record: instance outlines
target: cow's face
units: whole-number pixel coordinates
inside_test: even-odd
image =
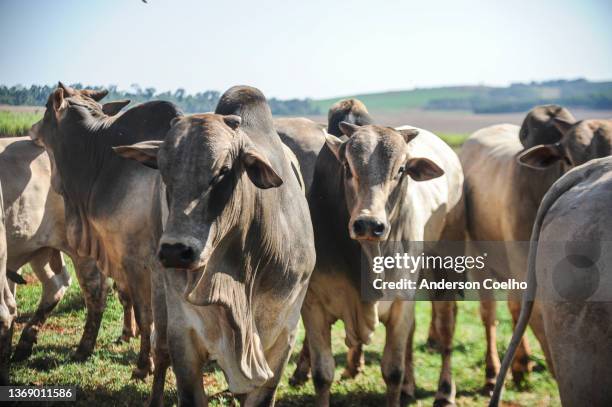
[[[116,114],[130,101],[119,101],[103,104],[98,103],[108,92],[104,90],[77,90],[64,85],[60,82],[58,86],[48,98],[44,115],[42,119],[33,125],[29,132],[30,138],[38,145],[45,148],[49,154],[52,168],[52,185],[57,192],[61,192],[59,175],[56,164],[65,158],[61,156],[71,156],[70,147],[74,141],[67,137],[68,133],[79,136],[83,131],[87,131],[87,126],[93,122]]]
[[[407,144],[419,134],[416,129],[400,130],[373,125],[359,126],[343,122],[338,126],[349,139],[344,142],[328,134],[326,143],[343,166],[343,178],[346,200],[350,217],[348,228],[351,238],[362,241],[379,241],[386,240],[390,232],[389,213],[398,203],[399,192],[405,187],[404,182],[407,176],[417,181],[426,181],[443,175],[443,170],[429,159],[410,156]]]
[[[519,163],[534,169],[545,170],[561,161],[564,172],[575,166],[583,164],[592,159],[609,156],[612,152],[612,120],[587,120],[576,122],[569,122],[559,119],[555,119],[555,125],[562,135],[561,141],[551,144],[538,145],[525,151],[518,156]]]
[[[560,141],[562,137],[562,133],[558,128],[555,122],[559,120],[569,123],[574,123],[575,119],[568,110],[558,105],[542,105],[534,108],[527,114],[522,124],[519,134],[520,141],[524,148],[528,149],[538,145],[554,144]]]
[[[241,121],[240,117],[211,114],[202,114],[175,119],[164,142],[143,142],[132,146],[116,147],[115,151],[125,157],[135,159],[151,167],[159,169],[167,190],[169,215],[159,247],[159,258],[164,267],[198,270],[203,268],[223,238],[239,224],[244,213],[249,211],[239,202],[245,202],[244,195],[255,193],[252,184],[257,188],[267,189],[280,186],[283,182],[272,168],[267,158],[256,149],[246,134],[239,128]]]

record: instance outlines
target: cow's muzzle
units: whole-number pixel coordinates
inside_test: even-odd
[[[374,217],[368,216],[360,216],[355,219],[350,227],[351,238],[358,240],[380,241],[385,239],[388,233],[389,228],[386,222]]]
[[[196,251],[191,247],[182,243],[176,243],[170,244],[166,243],[162,243],[158,253],[159,260],[164,267],[169,268],[189,269],[193,268],[196,257]]]

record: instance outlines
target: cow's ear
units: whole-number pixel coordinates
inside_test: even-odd
[[[397,130],[404,139],[407,144],[419,134],[419,130],[415,129],[403,129],[401,130]]]
[[[52,96],[53,108],[57,115],[64,106],[64,89],[60,87],[54,91]]]
[[[71,87],[66,85],[60,81],[58,83],[58,88],[62,89],[64,91],[64,95],[67,97],[74,96],[74,88]]]
[[[227,116],[223,116],[223,120],[226,125],[232,129],[235,130],[240,126],[241,122],[241,117],[237,115],[225,115]]]
[[[410,158],[406,164],[406,172],[410,177],[416,181],[424,181],[434,179],[444,175],[444,170],[432,161],[426,158]]]
[[[84,89],[80,91],[81,94],[91,98],[92,99],[96,101],[100,101],[101,100],[108,94],[108,90],[98,90]]]
[[[564,155],[560,143],[552,144],[538,145],[528,149],[518,155],[517,160],[519,164],[533,169],[544,170],[550,167],[554,164],[563,159]]]
[[[119,156],[137,161],[150,168],[158,169],[157,160],[157,156],[159,148],[163,141],[157,140],[150,140],[130,145],[113,147],[114,152],[118,154]]]
[[[124,107],[128,105],[131,101],[126,99],[127,100],[119,100],[105,103],[102,105],[102,109],[105,114],[109,116],[113,116],[119,113]]]
[[[342,140],[335,136],[328,134],[326,134],[326,142],[325,140],[326,145],[334,155],[338,161],[342,161],[343,149],[344,142]]]
[[[275,172],[267,158],[254,148],[247,148],[241,155],[241,158],[248,176],[253,184],[259,188],[264,189],[279,187],[283,182],[279,175]]]
[[[339,123],[339,127],[342,133],[348,137],[350,137],[358,130],[360,126],[344,121],[343,121]]]
[[[575,121],[572,121],[568,120],[558,117],[554,117],[553,120],[553,124],[562,135],[565,135],[571,128],[575,123]]]

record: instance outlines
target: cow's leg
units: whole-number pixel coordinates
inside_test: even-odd
[[[519,385],[524,381],[526,374],[532,371],[533,363],[530,359],[531,352],[527,340],[526,336],[523,336],[517,350],[511,366],[513,378],[514,382]],[[519,301],[512,299],[508,299],[507,303],[513,320],[513,327],[515,327],[519,317],[521,305]]]
[[[30,264],[33,271],[42,284],[42,293],[40,301],[36,310],[33,315],[29,320],[23,330],[18,344],[13,355],[13,360],[20,361],[27,359],[31,355],[33,346],[37,339],[38,334],[48,317],[52,311],[63,297],[71,282],[70,276],[65,266],[60,252],[52,249],[44,249],[38,253],[30,260]]]
[[[274,406],[276,391],[279,383],[282,378],[283,371],[290,356],[295,339],[295,332],[291,333],[285,331],[276,341],[272,348],[266,351],[266,359],[270,368],[275,375],[266,382],[263,386],[248,394],[245,401],[242,405],[246,407],[261,407]]]
[[[130,293],[134,306],[136,320],[140,329],[140,349],[137,364],[132,375],[134,378],[143,379],[149,374],[153,372],[153,362],[151,356],[151,340],[152,320],[151,297],[151,277],[149,272],[142,268],[139,273],[134,273],[130,278],[129,284],[130,288]]]
[[[430,350],[436,350],[438,347],[438,339],[435,327],[436,313],[436,308],[432,300],[432,305],[431,318],[429,327],[428,336],[426,343],[426,347]]]
[[[530,326],[540,345],[545,356],[546,361],[549,372],[555,377],[555,374],[552,356],[550,350],[547,339],[544,329],[544,324],[541,305],[537,302],[535,302],[530,320]]]
[[[357,345],[349,348],[347,354],[347,366],[343,372],[341,377],[347,379],[356,377],[359,373],[363,371],[365,361],[362,343]]]
[[[0,385],[5,386],[9,385],[9,373],[12,339],[14,327],[14,321],[16,314],[16,304],[11,290],[6,280],[4,264],[5,260],[3,253],[0,252],[0,341]]]
[[[480,311],[481,319],[485,329],[486,340],[485,371],[485,384],[482,391],[485,395],[491,395],[500,369],[500,361],[496,341],[496,301],[486,294],[484,289],[480,294]]]
[[[305,335],[301,350],[296,364],[296,368],[292,376],[289,380],[290,385],[295,386],[301,386],[309,379],[310,375],[310,365],[311,363],[309,350],[308,339],[307,335]]]
[[[404,378],[401,390],[401,394],[400,405],[407,405],[410,401],[415,399],[415,395],[416,385],[414,373],[413,353],[413,342],[415,327],[415,322],[413,322],[409,330],[409,334],[406,346]]]
[[[163,397],[166,374],[171,362],[168,346],[167,331],[168,324],[166,302],[166,295],[163,278],[163,271],[158,266],[151,269],[151,298],[154,326],[151,338],[152,352],[154,364],[154,374],[151,395],[147,403],[149,407],[159,407],[163,406]]]
[[[121,287],[116,283],[116,288],[118,297],[123,309],[123,327],[121,336],[117,339],[116,343],[127,342],[138,335],[138,328],[135,317],[133,303],[129,293],[129,289],[125,287]]]
[[[178,395],[178,406],[193,406],[197,407],[204,406],[208,404],[207,398],[204,392],[202,381],[202,362],[200,357],[196,352],[197,347],[181,329],[172,329],[167,336],[173,370],[176,377],[176,383]]]
[[[334,370],[335,366],[331,346],[331,326],[335,319],[326,312],[321,304],[307,293],[302,310],[302,316],[308,337],[309,353],[310,352],[312,376],[316,394],[315,403],[318,406],[329,406],[330,400],[330,390],[334,375]]]
[[[457,305],[455,301],[434,301],[433,305],[436,310],[436,325],[435,327],[439,341],[438,345],[442,358],[442,367],[438,384],[438,388],[435,399],[434,406],[438,407],[454,405],[456,391],[454,382],[452,376],[452,365],[451,361],[452,351],[452,345],[454,333],[457,310]]]
[[[73,358],[81,361],[86,359],[92,354],[94,350],[106,303],[109,288],[104,275],[97,267],[93,259],[83,258],[75,258],[74,261],[76,273],[83,295],[87,310],[85,328],[78,347]]]
[[[382,357],[381,367],[383,378],[387,387],[386,394],[387,402],[387,406],[399,406],[402,399],[402,387],[404,380],[406,353],[406,349],[411,330],[414,323],[414,302],[402,301],[395,301],[391,306],[387,316],[383,319],[386,329],[386,339]]]

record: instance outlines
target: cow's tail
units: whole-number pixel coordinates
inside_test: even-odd
[[[506,354],[505,354],[490,402],[488,407],[497,407],[500,401],[503,386],[507,372],[513,359],[518,346],[526,330],[533,309],[535,296],[537,291],[536,269],[537,251],[542,223],[549,210],[559,197],[582,179],[586,172],[573,170],[553,184],[544,197],[539,207],[532,231],[528,259],[527,284],[527,291],[523,294],[520,314],[509,345]]]

